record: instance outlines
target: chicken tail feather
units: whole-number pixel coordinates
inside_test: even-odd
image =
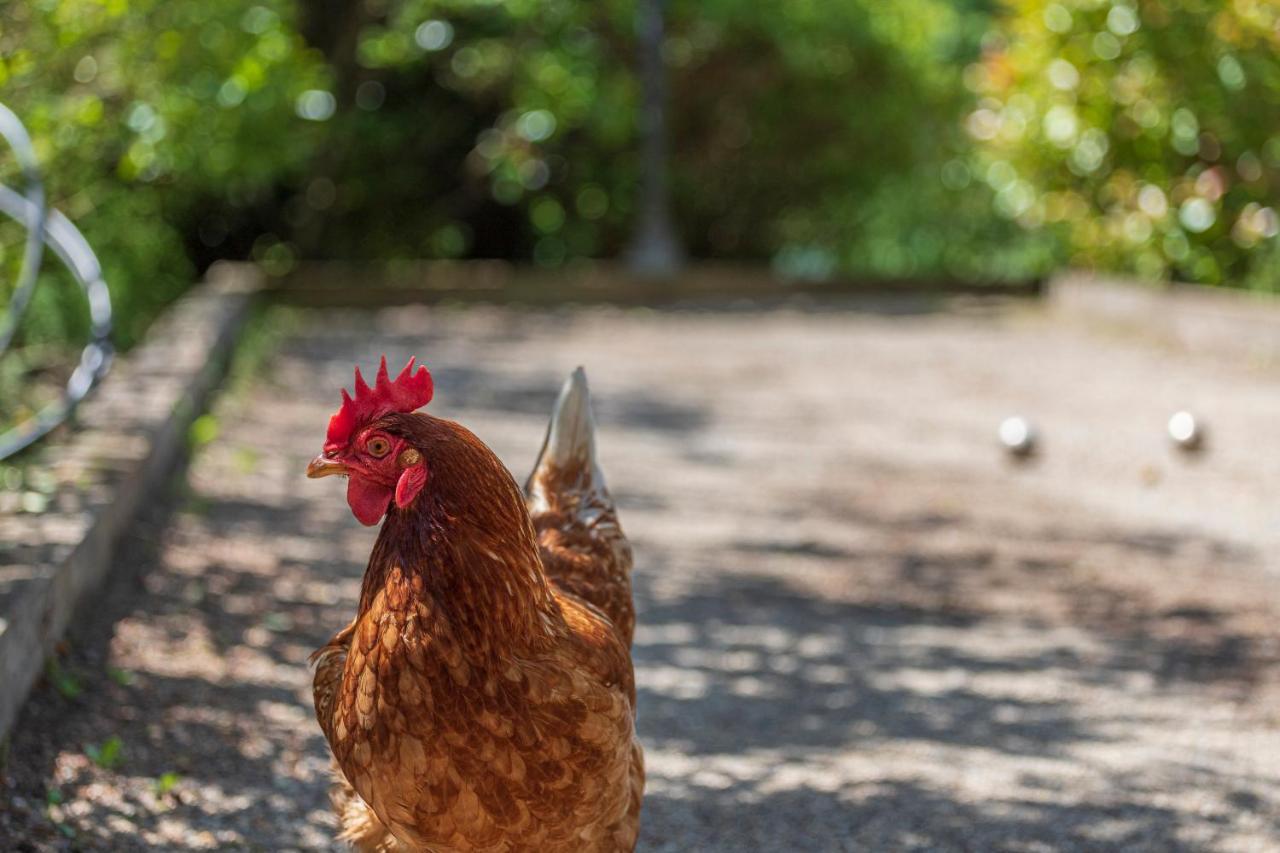
[[[579,365],[563,385],[555,404],[545,440],[526,487],[526,493],[532,503],[549,501],[548,490],[570,487],[579,490],[605,491],[604,478],[597,463],[595,443],[595,424],[585,370]],[[565,483],[565,474],[573,474],[573,483]]]
[[[566,381],[556,401],[543,447],[525,488],[528,506],[538,537],[543,564],[549,578],[561,588],[597,607],[610,617],[628,643],[635,623],[630,588],[631,548],[617,521],[616,505],[608,491],[598,463],[595,440],[595,423],[585,371],[579,366]]]

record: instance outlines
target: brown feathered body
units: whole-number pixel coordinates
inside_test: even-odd
[[[429,462],[430,480],[411,506],[390,508],[368,563],[356,619],[316,653],[315,702],[318,718],[340,771],[335,799],[346,839],[360,850],[488,851],[628,851],[635,847],[643,785],[643,757],[635,733],[635,692],[629,646],[634,623],[629,576],[632,555],[595,464],[591,438],[571,435],[543,456],[524,496],[500,461],[479,439],[458,424],[423,414],[390,414],[381,427],[405,439]]]

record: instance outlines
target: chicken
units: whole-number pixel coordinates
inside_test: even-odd
[[[433,397],[430,374],[411,360],[395,380],[389,379],[384,358],[372,389],[356,370],[354,398],[344,390],[342,406],[331,420],[323,453],[308,466],[308,476],[345,475],[349,507],[364,525],[383,524],[364,574],[357,616],[315,654],[314,707],[338,769],[334,798],[345,840],[362,851],[631,851],[636,844],[644,779],[643,755],[635,733],[635,689],[629,648],[635,620],[630,587],[631,552],[595,459],[594,430],[585,375],[579,367],[558,398],[543,449],[523,494],[494,453],[462,425],[415,411]]]

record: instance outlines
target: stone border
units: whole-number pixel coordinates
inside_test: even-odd
[[[3,495],[12,505],[0,506],[0,742],[5,737],[55,646],[77,612],[110,575],[115,545],[150,497],[166,488],[167,478],[186,450],[188,428],[218,385],[262,279],[256,267],[244,264],[219,264],[211,268],[205,282],[176,303],[151,328],[144,343],[118,361],[100,387],[77,411],[75,427],[68,433],[54,435],[27,452],[55,477],[45,510],[23,513],[19,494]]]
[[[405,261],[365,264],[338,262],[305,262],[271,286],[272,299],[308,307],[380,307],[443,301],[538,305],[585,304],[597,303],[653,306],[744,300],[761,305],[798,298],[819,301],[825,298],[929,298],[964,295],[985,296],[1037,296],[1041,290],[1041,281],[974,282],[940,279],[871,280],[867,279],[786,280],[765,267],[708,262],[693,263],[674,278],[640,278],[618,263],[606,261],[583,262],[556,269],[540,269],[497,260]]]
[[[1244,360],[1251,365],[1274,365],[1280,362],[1280,300],[1271,295],[1185,284],[1148,283],[1082,271],[1068,271],[1052,277],[1047,288],[1049,308],[1057,313],[1120,332],[1159,342],[1190,353]]]

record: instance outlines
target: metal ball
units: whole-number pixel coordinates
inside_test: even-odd
[[[1027,460],[1036,454],[1038,439],[1035,429],[1025,418],[1017,416],[1007,418],[1001,422],[998,432],[999,441],[1009,455],[1016,460]]]
[[[1205,445],[1206,431],[1204,424],[1191,413],[1185,410],[1177,412],[1170,417],[1167,426],[1167,431],[1171,440],[1180,451],[1187,453],[1195,453],[1203,450]]]

